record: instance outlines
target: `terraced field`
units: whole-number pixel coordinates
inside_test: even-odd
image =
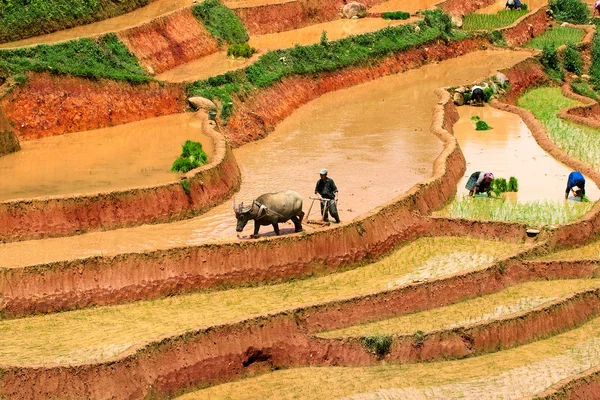
[[[342,1],[127,1],[111,12],[78,3],[62,15],[59,0],[46,16],[73,27],[72,12],[85,10],[88,24],[20,40],[1,44],[0,54],[0,330],[0,397],[20,399],[254,398],[359,399],[394,398],[552,398],[556,393],[592,397],[600,379],[600,272],[598,230],[600,183],[595,143],[599,128],[566,121],[564,108],[576,106],[583,113],[595,109],[583,99],[550,84],[533,48],[557,34],[543,7],[534,2],[527,13],[502,13],[502,24],[471,29],[499,29],[501,34],[472,33],[452,27],[449,18],[499,8],[493,1],[366,1],[367,19],[339,19]],[[249,236],[250,226],[238,233],[232,203],[248,205],[260,194],[290,189],[300,192],[306,214],[301,233],[282,221],[280,237],[264,225],[258,239]],[[475,170],[490,170],[498,176],[519,178],[520,192],[501,200],[465,197],[465,179]],[[321,168],[328,168],[339,189],[340,224],[322,224],[313,190]],[[187,139],[199,142],[207,153],[207,163],[187,172],[170,172]],[[588,204],[563,201],[565,176],[575,168],[585,173]],[[484,109],[461,104],[469,85],[485,80],[496,98]],[[226,57],[228,46],[248,44],[258,52],[247,60]],[[409,11],[411,19],[393,22],[379,17],[383,11]],[[474,131],[474,115],[492,125],[492,131]],[[35,14],[37,5],[24,9],[1,9],[9,15]],[[569,41],[583,41],[581,28],[569,28]],[[257,212],[283,217],[268,203]],[[491,217],[475,212],[484,209],[497,212]],[[192,163],[198,156],[181,155]]]

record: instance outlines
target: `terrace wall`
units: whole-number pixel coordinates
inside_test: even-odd
[[[511,25],[501,30],[506,41],[509,46],[521,46],[534,37],[544,32],[548,26],[548,20],[546,12],[548,7],[544,6],[539,8],[533,12],[528,14],[516,21]]]
[[[0,109],[0,157],[4,155],[12,153],[20,150],[20,145],[16,135],[12,126],[8,120],[5,116],[1,108]]]
[[[104,192],[87,195],[74,195],[57,196],[28,200],[0,201],[0,240],[8,241],[32,239],[50,236],[63,236],[92,230],[113,229],[144,224],[171,221],[190,217],[199,214],[229,198],[240,187],[240,172],[230,147],[225,138],[211,129],[205,129],[206,133],[214,140],[215,150],[212,161],[208,164],[189,172],[185,176],[190,184],[190,193],[186,195],[179,181],[148,187],[133,188],[119,191]]]

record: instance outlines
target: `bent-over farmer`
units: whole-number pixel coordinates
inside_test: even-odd
[[[493,181],[494,177],[493,173],[477,171],[472,173],[465,187],[469,192],[469,196],[474,196],[478,193],[486,193],[489,195],[491,188],[491,182]]]
[[[565,194],[565,199],[568,199],[571,191],[573,191],[574,196],[582,198],[585,194],[585,179],[582,174],[578,171],[574,171],[569,174]]]
[[[478,85],[474,85],[472,88],[471,93],[471,99],[473,104],[483,104],[485,100],[483,89],[482,87]]]
[[[329,212],[334,219],[336,223],[340,223],[337,207],[337,200],[336,198],[338,190],[333,180],[327,177],[328,172],[325,168],[320,171],[320,179],[316,182],[315,192],[321,201],[320,200],[321,208],[321,212],[324,222],[329,222]]]

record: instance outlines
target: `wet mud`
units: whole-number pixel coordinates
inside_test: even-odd
[[[463,188],[472,172],[479,171],[492,171],[496,177],[502,177],[508,180],[512,175],[519,180],[519,189],[518,193],[508,195],[509,198],[521,202],[545,200],[552,200],[559,201],[564,200],[564,188],[569,174],[572,170],[559,162],[539,147],[531,132],[519,116],[505,111],[501,111],[490,107],[478,107],[464,106],[458,108],[460,119],[454,126],[454,134],[458,141],[467,162],[467,172],[458,186],[458,194],[466,195],[467,191]],[[494,129],[485,131],[476,131],[472,117],[479,117]],[[598,198],[600,191],[597,186],[592,183],[586,190],[592,198]]]
[[[213,141],[203,133],[201,121],[192,113],[167,116],[132,123],[115,127],[68,134],[23,142],[20,151],[0,158],[0,200],[18,199],[67,194],[87,194],[102,191],[153,185],[178,180],[178,175],[169,171],[171,165],[181,152],[181,146],[187,140],[193,140],[202,143],[204,149],[210,156],[213,152]]]
[[[514,63],[528,56],[526,52],[505,52],[490,51],[468,55],[326,95],[300,109],[276,128],[275,132],[264,140],[246,145],[234,151],[244,178],[240,192],[235,196],[238,201],[250,201],[262,193],[290,189],[296,190],[304,197],[304,210],[308,213],[319,171],[327,167],[340,190],[339,208],[342,221],[348,221],[402,194],[418,182],[431,177],[433,162],[442,149],[439,139],[429,132],[430,120],[420,116],[429,114],[437,100],[433,92],[436,87],[464,83],[468,76],[474,79],[488,75],[493,69]],[[164,225],[143,227],[37,242],[33,251],[24,251],[33,243],[14,243],[0,246],[0,266],[36,264],[98,254],[115,254],[125,251],[135,251],[227,240],[236,242],[235,221],[231,204],[225,204],[198,218]],[[293,226],[282,224],[282,232],[287,235],[293,231]],[[313,208],[310,219],[316,218],[319,212],[317,203]],[[260,233],[272,235],[272,227],[263,227]],[[246,238],[252,233],[250,225],[242,234]],[[298,175],[298,164],[307,172]],[[475,63],[468,60],[482,60],[486,62]],[[293,161],[282,164],[281,160]],[[18,260],[26,258],[25,264]]]
[[[85,37],[91,37],[132,27],[148,21],[152,19],[190,5],[194,3],[194,0],[154,0],[149,5],[123,15],[94,23],[81,26],[44,35],[9,43],[0,44],[0,48],[9,48],[29,46],[41,44],[50,44]]]
[[[226,51],[221,51],[181,65],[180,65],[155,76],[157,80],[177,83],[182,82],[192,82],[198,80],[202,80],[234,70],[243,68],[251,64],[259,58],[261,54],[256,54],[252,57],[248,59],[240,57],[239,58],[227,57]]]

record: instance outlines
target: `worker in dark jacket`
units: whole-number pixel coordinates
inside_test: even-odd
[[[328,214],[329,212],[338,224],[340,221],[337,209],[337,200],[336,198],[338,190],[333,180],[327,177],[328,172],[325,168],[320,171],[320,179],[316,182],[315,192],[321,201],[321,213],[325,222],[329,222]]]
[[[491,184],[494,178],[493,172],[486,172],[477,171],[472,173],[465,187],[469,192],[469,196],[474,196],[479,193],[487,193],[488,195],[491,190]]]
[[[574,196],[582,198],[585,196],[585,179],[582,174],[578,171],[574,171],[569,174],[565,194],[565,199],[568,199],[571,191],[573,191]]]

